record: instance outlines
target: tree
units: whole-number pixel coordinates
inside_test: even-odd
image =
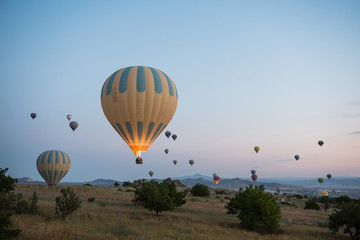
[[[81,207],[81,202],[75,192],[69,187],[68,188],[64,188],[60,190],[60,191],[62,195],[56,197],[56,206],[55,208],[57,216],[60,217],[60,215],[64,221],[66,217],[67,216],[71,214],[76,210]]]
[[[116,187],[119,187],[120,186],[119,182],[115,181],[113,185]]]
[[[241,190],[235,195],[225,207],[228,214],[236,214],[240,221],[241,226],[246,229],[251,230],[264,231],[268,232],[273,233],[277,232],[280,227],[280,215],[281,211],[279,206],[277,205],[276,198],[272,195],[264,192],[260,187],[256,186],[254,188],[252,184],[248,187],[246,187],[245,191]]]
[[[132,187],[133,186],[131,182],[127,181],[126,181],[124,182],[123,183],[123,187]]]
[[[14,196],[15,184],[18,181],[10,176],[4,176],[8,170],[8,168],[4,169],[0,168],[0,239],[7,239],[19,236],[21,233],[21,229],[11,229],[12,224],[11,217],[13,213],[12,208]]]
[[[360,240],[360,200],[353,200],[350,202],[344,202],[340,205],[337,205],[338,209],[335,209],[333,213],[329,216],[328,221],[328,226],[331,231],[335,234],[342,228],[344,233],[349,233],[352,240]]]
[[[320,206],[316,203],[316,199],[315,198],[311,198],[309,199],[305,202],[305,206],[304,209],[307,209],[320,210]]]
[[[209,197],[210,196],[210,192],[208,187],[202,184],[199,184],[199,183],[192,187],[192,188],[190,192],[193,196],[205,197]]]
[[[177,191],[174,182],[169,183],[164,181],[161,183],[154,181],[148,182],[142,182],[140,186],[136,188],[134,197],[132,201],[135,205],[140,205],[149,210],[150,211],[155,211],[157,216],[161,211],[170,211],[186,203],[185,197],[186,193]]]

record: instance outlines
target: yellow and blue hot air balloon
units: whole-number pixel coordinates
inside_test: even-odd
[[[101,93],[101,102],[104,113],[109,122],[132,150],[138,159],[140,158],[141,152],[145,152],[159,135],[166,127],[175,113],[178,100],[178,94],[175,85],[168,75],[159,70],[151,67],[137,66],[133,66],[120,69],[109,76],[103,86]],[[143,163],[140,160],[136,163]]]
[[[68,172],[70,168],[71,164],[71,161],[69,157],[65,152],[56,150],[50,150],[42,153],[41,153],[37,159],[37,164],[36,162],[37,169],[42,177],[48,184],[49,185],[57,185]]]

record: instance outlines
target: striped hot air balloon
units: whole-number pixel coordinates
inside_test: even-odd
[[[71,165],[71,161],[69,157],[65,152],[56,150],[50,150],[42,153],[41,153],[37,159],[37,164],[36,162],[37,169],[40,174],[44,180],[49,184],[47,185],[57,185],[69,171]]]
[[[178,100],[178,94],[174,83],[166,74],[161,71],[151,67],[137,66],[133,66],[120,69],[109,76],[103,86],[101,93],[101,102],[104,113],[109,122],[132,150],[137,157],[140,157],[141,152],[145,152],[159,135],[166,127],[175,113]]]

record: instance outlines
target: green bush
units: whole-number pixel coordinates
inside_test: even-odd
[[[320,206],[317,204],[316,199],[317,198],[312,198],[308,199],[305,203],[305,205],[304,209],[307,209],[320,210]]]
[[[227,192],[224,190],[215,190],[215,194],[229,195],[228,192]]]
[[[140,205],[149,210],[150,211],[155,211],[157,216],[159,212],[166,211],[170,211],[186,203],[185,197],[186,193],[177,191],[174,182],[165,182],[159,183],[155,181],[148,182],[142,182],[140,187],[137,187],[135,191],[135,195],[132,201],[135,205]]]
[[[95,201],[95,197],[90,197],[89,199],[88,197],[88,202],[94,202]]]
[[[116,187],[119,187],[120,185],[116,180],[113,185]]]
[[[126,182],[123,182],[123,187],[131,187],[134,185],[130,182],[128,181],[124,181]]]
[[[64,221],[66,217],[67,216],[71,214],[76,210],[81,207],[81,202],[78,197],[69,186],[68,188],[64,188],[60,190],[61,194],[60,196],[56,197],[56,204],[55,211],[56,209],[56,214],[59,218],[61,215],[61,217]]]
[[[279,230],[280,226],[281,211],[279,206],[277,204],[276,198],[271,194],[265,193],[260,187],[251,185],[244,190],[246,191],[241,190],[235,195],[225,207],[228,214],[237,214],[240,221],[242,227],[248,230],[275,233]]]
[[[202,184],[199,184],[199,183],[192,187],[192,188],[190,192],[193,196],[204,197],[208,197],[210,196],[210,192],[208,187]]]

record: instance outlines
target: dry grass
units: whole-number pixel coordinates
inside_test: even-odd
[[[322,211],[304,210],[302,200],[296,203],[299,207],[282,206],[282,233],[275,235],[265,235],[240,229],[239,222],[235,216],[226,214],[225,205],[227,201],[222,195],[213,195],[208,198],[201,198],[187,197],[187,204],[171,212],[164,212],[158,217],[153,213],[139,206],[133,206],[131,200],[134,193],[117,191],[115,187],[100,187],[78,186],[72,187],[82,200],[82,205],[80,209],[63,221],[55,217],[55,198],[59,193],[59,189],[49,189],[44,186],[35,187],[19,185],[16,191],[23,193],[24,197],[29,198],[35,190],[40,198],[40,215],[15,215],[13,219],[16,228],[22,229],[22,236],[17,239],[35,240],[44,239],[50,240],[71,239],[94,239],[101,240],[124,239],[148,240],[169,239],[227,240],[234,239],[290,240],[317,239],[349,239],[344,235],[331,235],[327,228],[319,227],[319,222],[325,222],[329,213]],[[95,197],[94,203],[86,200],[91,197]]]

